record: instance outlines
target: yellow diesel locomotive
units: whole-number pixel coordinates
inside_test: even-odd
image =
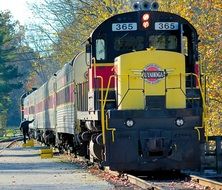
[[[37,138],[48,144],[52,144],[62,149],[69,149],[77,154],[88,157],[92,161],[98,161],[103,166],[109,166],[112,170],[127,171],[179,170],[184,169],[200,169],[202,151],[204,140],[204,131],[202,117],[204,104],[201,92],[198,68],[198,35],[194,27],[185,19],[175,14],[157,11],[158,4],[154,3],[151,10],[146,6],[140,9],[140,4],[134,4],[135,11],[116,15],[106,20],[95,29],[87,40],[85,52],[80,53],[51,79],[37,90],[23,97],[23,117],[29,119],[36,118],[35,122],[31,128]]]

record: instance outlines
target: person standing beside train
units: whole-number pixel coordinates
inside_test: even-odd
[[[20,129],[23,133],[24,138],[23,142],[24,140],[24,144],[26,144],[26,136],[28,136],[29,141],[30,139],[29,128],[29,124],[33,122],[34,120],[34,119],[30,121],[25,119],[24,117],[24,119],[21,123],[20,125]]]

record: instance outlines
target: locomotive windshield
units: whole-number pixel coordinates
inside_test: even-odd
[[[99,39],[101,38],[96,39],[96,60],[99,61],[103,61],[112,57],[113,59],[118,56],[122,54],[131,52],[136,51],[146,50],[148,48],[154,48],[158,50],[165,50],[170,51],[181,52],[180,37],[180,35],[176,34],[171,34],[164,32],[160,34],[151,33],[145,32],[144,31],[140,32],[136,31],[138,32],[130,32],[123,34],[118,33],[113,35],[113,40],[107,39],[108,38]],[[109,50],[109,55],[106,54],[108,48]]]
[[[179,51],[178,39],[176,35],[169,35],[163,34],[158,35],[152,34],[146,38],[146,37],[142,35],[134,36],[130,35],[127,33],[126,35],[118,37],[115,37],[114,42],[114,50],[121,53],[124,52],[136,51],[143,50],[146,48],[154,48],[160,50],[172,50]]]
[[[178,43],[177,36],[173,35],[152,35],[150,36],[149,37],[149,47],[153,47],[157,49],[164,50],[177,50],[178,48]]]
[[[114,50],[118,52],[123,52],[134,51],[143,50],[145,46],[145,37],[141,35],[142,36],[132,36],[128,33],[122,36],[118,36],[114,38]]]

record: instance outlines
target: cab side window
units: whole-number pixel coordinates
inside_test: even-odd
[[[186,56],[188,56],[188,40],[187,36],[183,36],[182,39],[182,53]]]
[[[106,58],[106,51],[105,40],[103,39],[96,39],[96,60],[105,60]]]

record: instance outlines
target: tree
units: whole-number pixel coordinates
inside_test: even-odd
[[[124,12],[129,9],[129,4],[127,0],[104,1],[90,0],[44,0],[43,4],[36,3],[32,5],[32,9],[39,19],[38,23],[33,26],[38,33],[42,36],[43,39],[48,39],[48,44],[50,44],[50,49],[54,51],[50,56],[57,62],[63,65],[68,61],[72,59],[75,55],[83,50],[82,44],[86,41],[92,31],[103,21],[114,14]],[[37,24],[41,23],[41,25]]]
[[[1,118],[7,118],[5,117],[7,114],[8,108],[11,102],[10,93],[13,89],[17,89],[21,87],[22,83],[17,80],[21,75],[18,71],[18,67],[12,64],[12,61],[16,59],[16,52],[20,44],[20,38],[19,27],[18,22],[12,21],[12,18],[9,12],[0,12],[0,114]],[[0,121],[4,123],[6,122]]]
[[[20,75],[18,72],[18,68],[14,65],[10,64],[10,62],[16,58],[16,57],[15,53],[17,48],[19,36],[16,33],[16,27],[18,23],[16,22],[12,22],[11,20],[11,16],[9,12],[0,12],[0,93],[0,98],[6,100],[3,102],[1,102],[0,107],[1,110],[7,110],[8,105],[9,101],[7,97],[9,96],[9,93],[13,90],[11,89],[19,88],[21,87],[21,83],[17,83],[17,81],[15,81]]]
[[[222,37],[221,33],[222,27],[222,21],[221,17],[222,11],[222,4],[220,0],[208,0],[210,1],[202,0],[197,1],[191,0],[159,0],[161,9],[165,11],[173,12],[180,15],[185,18],[192,23],[197,30],[199,35],[200,41],[199,45],[200,59],[200,63],[202,67],[202,71],[206,78],[206,94],[207,112],[206,125],[209,135],[222,135],[222,116],[221,118],[222,110],[222,64],[221,60],[222,48]]]

